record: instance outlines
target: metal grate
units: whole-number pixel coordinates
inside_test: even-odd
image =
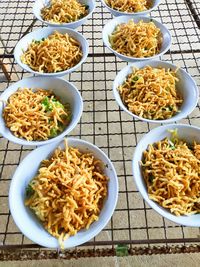
[[[129,249],[133,249],[145,247],[150,248],[156,244],[157,253],[162,253],[157,249],[160,245],[167,254],[170,244],[178,244],[183,247],[200,243],[200,232],[198,228],[181,227],[163,218],[151,209],[143,200],[137,190],[133,181],[131,169],[131,161],[134,149],[141,137],[157,125],[146,123],[133,119],[124,112],[120,110],[114,99],[112,92],[112,83],[116,75],[127,63],[118,59],[104,47],[101,38],[103,25],[113,16],[102,7],[100,1],[97,1],[97,6],[94,15],[79,29],[89,41],[90,51],[88,59],[79,70],[65,77],[75,84],[80,91],[84,100],[84,111],[80,122],[70,135],[92,142],[101,148],[110,158],[114,164],[118,175],[120,187],[118,205],[111,220],[104,230],[94,239],[80,247],[79,250],[92,249],[91,255],[96,255],[100,248],[103,255],[111,255],[110,251],[114,249],[117,244],[127,244]],[[166,0],[150,15],[166,25],[171,32],[173,39],[173,44],[170,50],[161,60],[171,61],[189,72],[200,87],[200,48],[199,11],[200,1]],[[13,60],[13,48],[20,38],[26,33],[44,25],[34,19],[31,9],[34,1],[0,0],[0,59],[5,64],[12,81],[7,81],[1,69],[0,72],[0,92],[7,88],[9,84],[30,75],[22,70]],[[34,244],[20,233],[15,225],[9,211],[8,202],[8,194],[10,181],[15,170],[19,163],[32,149],[13,144],[0,137],[0,240],[1,244],[0,249],[14,248],[33,249],[38,249],[38,245]],[[199,103],[193,113],[180,122],[200,126],[200,108]],[[71,251],[76,257],[79,255],[76,249]]]

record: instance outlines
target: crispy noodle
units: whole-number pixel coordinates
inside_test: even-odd
[[[178,79],[175,72],[169,69],[161,68],[152,68],[151,66],[147,66],[141,69],[133,69],[132,73],[128,75],[124,83],[118,87],[119,92],[122,100],[124,104],[128,109],[130,111],[140,117],[148,119],[161,120],[170,118],[178,112],[181,105],[183,101],[182,97],[177,93],[176,88],[176,83]]]
[[[146,23],[141,20],[137,24],[133,20],[129,20],[128,23],[124,23],[117,25],[113,33],[109,36],[109,40],[112,48],[119,53],[131,57],[135,57],[140,58],[153,56],[159,53],[160,51],[162,40],[162,36],[159,28],[157,28],[154,22],[150,22]]]
[[[90,153],[82,153],[76,148],[68,147],[66,139],[65,142],[65,149],[63,150],[57,148],[49,159],[42,162],[37,175],[29,184],[27,191],[27,198],[24,203],[31,208],[42,222],[43,225],[48,232],[55,237],[58,238],[62,248],[63,248],[63,241],[70,236],[75,235],[80,229],[88,229],[93,222],[98,220],[107,192],[108,177],[102,171],[103,166],[101,161],[97,159]]]
[[[33,90],[28,88],[19,88],[17,92],[13,93],[9,98],[5,107],[3,111],[3,117],[6,125],[13,133],[17,137],[26,139],[27,141],[44,140],[57,136],[59,133],[63,132],[64,128],[68,125],[71,119],[71,114],[69,104],[61,104],[56,96],[50,90],[38,89]]]
[[[106,4],[112,8],[119,11],[128,13],[139,12],[145,11],[151,8],[152,4],[152,1],[150,0],[105,0]]]
[[[78,41],[71,37],[67,33],[63,34],[56,31],[47,37],[39,41],[33,40],[29,45],[27,50],[22,54],[21,59],[22,63],[26,64],[32,69],[39,72],[44,73],[53,73],[62,71],[67,70],[73,67],[79,63],[82,57],[82,52],[80,44]]]
[[[172,141],[167,138],[149,146],[148,148],[143,154],[142,166],[144,178],[146,182],[148,190],[149,198],[159,203],[163,207],[168,209],[177,216],[184,215],[192,215],[200,212],[200,144],[187,145],[184,141],[176,139]]]
[[[49,22],[61,24],[62,23],[68,23],[76,21],[88,15],[88,6],[80,3],[79,1],[75,0],[50,0],[50,4],[42,9],[41,10],[41,16],[45,21],[49,21]]]

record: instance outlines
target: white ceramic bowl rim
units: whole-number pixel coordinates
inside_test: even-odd
[[[178,133],[178,134],[183,132],[179,132],[179,130],[183,129],[187,129],[189,133],[195,132],[194,136],[200,136],[200,128],[199,127],[183,124],[167,124],[169,125],[160,126],[153,129],[141,138],[141,139],[137,145],[133,155],[132,164],[132,168],[133,178],[137,187],[138,190],[144,199],[152,209],[153,209],[158,213],[169,220],[181,225],[192,227],[200,227],[200,214],[198,214],[187,216],[178,216],[174,215],[168,210],[164,208],[152,200],[149,199],[147,191],[146,184],[144,186],[143,183],[144,182],[143,178],[139,164],[139,162],[141,159],[139,155],[143,153],[145,149],[147,149],[148,145],[156,142],[163,139],[165,137],[170,134],[168,130],[174,129],[178,129]],[[157,139],[157,140],[147,144],[147,138],[153,139]],[[140,173],[138,176],[138,172]],[[199,132],[198,134],[196,133]]]
[[[110,10],[115,12],[119,14],[119,16],[122,16],[126,14],[126,16],[132,16],[145,15],[151,12],[156,8],[159,6],[162,1],[163,0],[159,0],[155,5],[155,1],[153,5],[150,9],[144,11],[136,12],[127,12],[119,11],[115,9],[114,9],[108,5],[107,4],[104,0],[100,0],[104,6],[108,8]]]
[[[116,100],[119,106],[126,112],[133,117],[139,120],[146,121],[144,122],[159,123],[171,123],[182,119],[191,113],[197,105],[199,97],[199,91],[195,81],[194,80],[188,72],[181,68],[179,68],[175,65],[171,63],[165,61],[155,60],[150,60],[147,62],[141,62],[131,63],[119,71],[113,83],[113,93]],[[150,66],[154,66],[156,65],[158,67],[162,65],[162,67],[176,69],[178,68],[178,72],[182,72],[182,76],[188,77],[189,78],[192,85],[188,90],[193,90],[195,95],[196,101],[193,102],[193,105],[188,106],[188,108],[187,112],[181,112],[176,114],[172,117],[168,119],[160,120],[147,119],[139,116],[135,114],[128,110],[128,109],[123,103],[121,100],[121,97],[118,91],[118,79],[122,76],[124,76],[124,77],[124,81],[126,80],[127,76],[127,74],[125,77],[123,73],[128,72],[128,74],[132,72],[132,67],[141,68],[142,68],[149,65]],[[192,96],[192,94],[189,95]],[[178,114],[178,119],[177,117]]]
[[[29,72],[42,76],[51,77],[55,76],[56,77],[63,76],[72,72],[78,68],[86,59],[88,55],[89,51],[89,46],[88,42],[84,36],[80,33],[74,30],[69,28],[53,27],[44,27],[31,32],[26,35],[19,40],[14,50],[14,56],[17,63],[24,69]],[[43,73],[36,71],[32,69],[26,64],[22,63],[20,57],[22,53],[20,54],[18,53],[22,52],[23,48],[23,46],[22,48],[23,43],[29,44],[31,42],[26,42],[27,37],[29,37],[33,35],[33,34],[38,36],[37,40],[41,40],[44,36],[46,38],[45,33],[49,32],[48,33],[48,37],[52,32],[57,31],[63,33],[68,33],[69,35],[73,35],[73,38],[82,40],[79,42],[82,48],[83,55],[81,59],[76,65],[69,69],[62,71],[54,73]],[[83,51],[83,44],[85,47],[85,51]],[[32,40],[34,39],[33,37]]]
[[[25,189],[29,182],[37,172],[41,161],[41,159],[48,158],[57,147],[61,145],[64,147],[64,143],[63,140],[52,144],[40,147],[30,152],[20,164],[15,172],[11,182],[9,194],[9,205],[12,216],[18,228],[30,239],[34,242],[48,248],[59,248],[58,240],[47,232],[36,217],[31,218],[30,214],[33,215],[29,208],[25,207],[24,200]],[[64,247],[67,248],[73,247],[79,245],[88,241],[95,236],[106,226],[112,215],[116,206],[118,197],[118,181],[115,169],[112,163],[105,153],[96,146],[84,140],[73,138],[67,138],[69,146],[78,147],[83,147],[79,150],[89,151],[109,166],[105,168],[105,174],[110,173],[110,178],[108,188],[108,195],[103,207],[99,216],[99,220],[93,223],[88,230],[80,230],[76,235],[69,238],[64,242]],[[32,158],[36,158],[31,167],[34,173],[33,176],[26,178],[33,174],[29,174],[28,166]],[[30,227],[30,224],[34,224],[32,228],[26,226],[26,222]],[[23,213],[26,220],[22,220]],[[41,233],[38,233],[38,225]],[[19,204],[23,207],[20,209]],[[41,238],[45,235],[46,238]],[[23,168],[24,172],[21,172]]]
[[[35,11],[37,4],[38,1],[41,1],[39,0],[36,0],[33,7],[33,12],[36,18],[41,21],[50,26],[57,25],[58,27],[61,26],[66,27],[70,27],[70,26],[75,24],[75,23],[84,21],[86,19],[93,13],[96,6],[96,2],[94,0],[90,0],[90,3],[91,1],[93,5],[92,9],[90,9],[88,14],[84,17],[76,21],[68,23],[64,23],[58,24],[60,23],[55,23],[43,20],[43,18],[42,17],[37,15]]]
[[[76,102],[78,102],[79,103],[77,116],[76,117],[71,124],[72,125],[67,126],[65,130],[57,136],[44,141],[28,141],[24,139],[16,137],[5,125],[5,130],[4,130],[2,125],[0,125],[0,134],[5,138],[14,143],[16,143],[20,145],[33,146],[39,146],[55,142],[61,139],[72,131],[80,119],[83,111],[83,101],[81,96],[78,90],[72,83],[65,80],[61,78],[55,77],[50,77],[49,76],[48,81],[52,80],[57,81],[61,81],[66,84],[67,89],[65,90],[73,90],[76,96]],[[34,82],[34,80],[44,79],[44,77],[42,76],[37,76],[35,77],[30,77],[22,79],[8,87],[0,96],[0,100],[6,101],[13,93],[17,91],[17,90],[20,86],[21,82]],[[0,105],[3,112],[3,102],[0,102]],[[70,87],[71,89],[68,88]]]
[[[144,16],[137,16],[133,17],[125,16],[118,16],[120,17],[116,17],[108,22],[104,27],[102,32],[103,34],[103,39],[104,43],[108,48],[110,50],[116,55],[123,60],[128,61],[132,61],[130,62],[137,61],[145,61],[153,59],[163,55],[164,54],[169,50],[172,42],[172,37],[170,32],[165,25],[156,20],[156,19]],[[161,29],[164,29],[165,33],[168,35],[169,39],[169,41],[164,50],[153,56],[149,57],[137,58],[139,57],[132,57],[124,55],[118,52],[112,48],[110,43],[107,39],[108,34],[107,33],[107,28],[108,26],[114,24],[116,21],[116,26],[124,22],[125,23],[126,23],[130,20],[137,21],[143,20],[145,22],[154,22],[159,29],[161,30],[162,35],[163,33],[163,31]],[[165,43],[165,39],[163,38],[162,44],[164,44]],[[120,22],[117,21],[119,21],[120,19]]]

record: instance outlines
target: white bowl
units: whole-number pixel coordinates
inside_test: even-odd
[[[161,2],[163,0],[154,0],[152,1],[153,3],[151,8],[145,11],[139,12],[134,12],[130,13],[116,10],[107,5],[105,1],[104,0],[100,0],[105,7],[115,16],[124,16],[122,15],[131,16],[146,16],[155,9],[156,9]]]
[[[108,49],[112,51],[116,56],[125,61],[131,62],[148,60],[159,57],[164,54],[168,51],[171,45],[171,35],[168,29],[162,24],[156,20],[148,17],[142,16],[131,17],[129,16],[120,16],[111,20],[104,26],[103,31],[103,40],[104,44],[108,47]],[[113,32],[115,30],[116,26],[123,23],[127,23],[127,22],[132,19],[135,23],[137,23],[142,20],[146,23],[153,22],[160,30],[162,34],[162,43],[161,48],[159,53],[153,56],[149,57],[142,58],[125,56],[125,55],[119,53],[113,49],[112,49],[111,45],[109,41],[109,37]]]
[[[72,72],[76,70],[86,59],[88,55],[89,50],[89,46],[87,41],[84,37],[84,36],[74,30],[66,28],[54,27],[46,27],[34,31],[24,36],[17,44],[14,51],[14,56],[17,63],[25,70],[34,74],[51,77],[49,76],[54,76],[58,77],[63,76]],[[34,40],[40,40],[47,37],[55,31],[57,31],[63,34],[67,33],[72,37],[78,41],[81,45],[83,56],[81,60],[78,64],[71,68],[70,69],[59,72],[53,73],[43,73],[36,71],[32,69],[26,64],[22,63],[21,59],[20,58],[24,51],[28,50],[27,49],[29,44]]]
[[[50,77],[48,79],[44,79],[44,77],[32,77],[23,79],[15,83],[6,89],[0,96],[0,100],[6,101],[10,96],[20,88],[24,88],[26,87],[35,89],[40,88],[44,89],[51,90],[55,93],[55,95],[59,96],[63,104],[64,103],[69,103],[71,111],[72,118],[69,124],[62,133],[55,137],[44,141],[28,141],[25,139],[19,138],[13,135],[13,134],[6,126],[3,117],[3,107],[4,105],[2,101],[0,101],[0,131],[1,135],[10,141],[21,145],[38,146],[51,143],[59,140],[72,131],[75,127],[79,121],[82,114],[83,108],[83,103],[82,98],[79,92],[75,86],[71,83],[64,80],[60,78]]]
[[[117,75],[114,81],[113,86],[113,90],[114,96],[119,106],[126,112],[133,117],[140,120],[148,122],[159,123],[171,123],[182,119],[186,117],[193,111],[196,106],[198,102],[199,96],[199,91],[197,86],[195,82],[192,78],[187,72],[180,68],[178,70],[176,73],[176,77],[180,80],[177,83],[177,90],[183,98],[184,100],[180,108],[181,111],[177,113],[172,117],[168,119],[162,120],[155,120],[147,119],[138,116],[129,111],[122,101],[121,97],[118,90],[118,86],[122,85],[126,79],[127,76],[131,73],[133,68],[143,68],[148,65],[152,67],[161,67],[166,69],[170,68],[175,71],[178,67],[168,62],[152,60],[147,62],[146,61],[133,63],[123,68]]]
[[[170,211],[162,207],[154,201],[150,200],[148,195],[147,188],[145,182],[143,178],[142,171],[140,165],[140,163],[143,157],[143,152],[147,149],[149,144],[152,144],[167,137],[170,137],[171,135],[168,130],[178,129],[178,135],[180,139],[184,139],[186,142],[190,143],[194,140],[200,144],[200,128],[192,126],[181,124],[174,124],[172,125],[167,125],[158,127],[152,130],[148,133],[141,139],[136,147],[133,158],[132,164],[132,168],[134,180],[139,191],[144,199],[148,204],[152,208],[161,215],[166,218],[176,223],[187,226],[196,227],[200,227],[200,214],[198,214],[187,216],[177,216],[173,215]]]
[[[48,25],[48,26],[65,27],[69,28],[74,29],[78,28],[80,26],[85,23],[85,22],[88,18],[94,11],[95,7],[95,1],[93,0],[79,0],[80,3],[84,4],[89,6],[89,12],[87,16],[83,17],[83,18],[73,22],[69,23],[63,23],[61,24],[49,22],[42,19],[41,14],[41,10],[43,7],[48,5],[50,1],[48,0],[36,0],[33,7],[33,12],[36,18],[42,22]]]
[[[23,234],[36,243],[42,246],[50,248],[59,248],[58,240],[47,232],[39,221],[34,215],[29,208],[24,205],[25,195],[25,190],[30,181],[37,173],[41,161],[49,157],[58,146],[64,147],[64,140],[40,147],[30,153],[20,164],[16,170],[11,182],[9,194],[9,205],[11,213],[16,224]],[[68,145],[79,148],[83,152],[92,152],[94,156],[102,161],[105,165],[104,173],[109,177],[108,190],[108,195],[99,216],[99,220],[91,224],[90,228],[87,230],[81,230],[74,236],[72,236],[64,242],[64,249],[79,245],[88,241],[99,233],[106,225],[110,219],[114,211],[117,202],[118,194],[118,179],[113,165],[104,152],[94,145],[85,141],[73,138],[68,138]]]

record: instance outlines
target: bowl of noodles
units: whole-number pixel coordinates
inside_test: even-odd
[[[74,30],[66,28],[46,27],[47,28],[42,28],[32,32],[24,36],[17,44],[14,51],[14,56],[17,63],[25,70],[34,74],[41,75],[49,77],[50,76],[63,76],[70,73],[74,71],[86,60],[88,53],[89,48],[87,40],[79,33]]]
[[[107,48],[113,52],[116,56],[125,61],[131,62],[149,60],[162,55],[166,53],[169,49],[171,45],[171,35],[167,28],[162,24],[156,20],[148,17],[143,16],[131,17],[124,16],[120,16],[111,20],[104,26],[103,31],[103,41]]]
[[[36,0],[33,7],[33,12],[36,18],[49,26],[65,27],[73,29],[75,29],[85,23],[85,22],[88,18],[93,12],[95,8],[95,1],[93,0]]]
[[[101,0],[102,4],[115,16],[124,16],[122,15],[131,16],[136,16],[140,15],[145,16],[149,14],[151,12],[158,7],[162,0],[130,0],[126,1],[122,0]]]
[[[75,86],[71,83],[60,78],[52,77],[45,79],[40,76],[25,78],[15,83],[6,89],[0,96],[0,131],[1,135],[10,141],[21,145],[34,146],[38,146],[51,143],[61,139],[72,131],[79,121],[83,110],[83,103],[81,95]]]
[[[132,164],[133,177],[139,191],[144,199],[148,204],[152,208],[162,216],[174,222],[185,226],[198,227],[200,226],[200,144],[200,128],[193,126],[182,124],[170,124],[155,128],[145,135],[139,142],[135,149]]]
[[[188,116],[195,108],[198,102],[199,96],[199,91],[195,82],[187,72],[170,63],[162,61],[151,60],[151,61],[138,62],[129,64],[118,73],[113,84],[113,90],[114,96],[118,104],[123,110],[134,118],[148,122],[159,123],[171,123],[182,119]]]
[[[9,204],[12,216],[16,224],[26,237],[39,245],[50,248],[60,248],[64,249],[76,246],[84,243],[88,241],[98,234],[106,225],[110,219],[114,211],[117,202],[118,194],[118,179],[113,165],[104,152],[94,145],[88,142],[78,139],[72,138],[68,138],[61,141],[40,147],[30,153],[19,165],[12,179],[9,194]]]

